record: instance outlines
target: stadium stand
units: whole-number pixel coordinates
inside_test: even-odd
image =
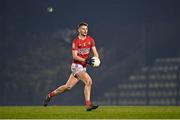
[[[96,101],[94,101],[98,104],[105,105],[180,105],[180,74],[179,76],[180,71],[179,67],[180,63],[180,58],[159,58],[155,60],[154,64],[147,66],[145,66],[138,70],[133,74],[129,76],[128,80],[123,80],[127,82],[125,82],[121,84],[104,94],[104,96]]]

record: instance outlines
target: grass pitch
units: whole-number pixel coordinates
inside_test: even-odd
[[[90,112],[86,112],[84,106],[50,106],[46,107],[36,106],[13,106],[15,107],[7,106],[3,106],[5,107],[0,107],[0,119],[40,119],[38,118],[45,119],[52,119],[50,118],[57,119],[133,119],[180,119],[180,107],[172,106],[101,106],[96,110]]]

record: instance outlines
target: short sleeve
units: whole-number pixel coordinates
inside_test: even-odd
[[[91,45],[92,47],[95,46],[95,42],[93,38],[91,38]]]
[[[75,40],[73,40],[72,45],[72,50],[78,50],[77,44]]]

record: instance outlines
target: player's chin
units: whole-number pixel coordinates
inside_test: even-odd
[[[87,36],[87,33],[82,34],[85,36]]]

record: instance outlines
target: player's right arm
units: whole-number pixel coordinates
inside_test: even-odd
[[[83,62],[85,62],[85,59],[79,56],[78,55],[78,49],[76,41],[74,40],[72,44],[72,54],[73,60]]]
[[[76,50],[72,50],[72,55],[74,60],[83,62],[87,61],[85,59],[78,56],[78,51]]]

